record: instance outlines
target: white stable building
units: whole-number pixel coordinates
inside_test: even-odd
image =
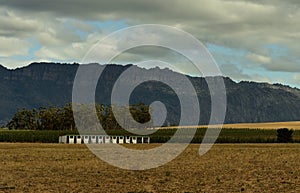
[[[146,143],[150,144],[150,137],[146,136],[117,136],[99,135],[67,135],[63,136],[59,136],[59,143],[70,144],[117,144],[129,144]]]

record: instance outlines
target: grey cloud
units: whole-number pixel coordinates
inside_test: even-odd
[[[25,0],[21,1],[15,0],[8,1],[4,0],[0,0],[0,4],[9,8],[18,9],[22,11],[34,12],[43,13],[55,13],[56,16],[77,18],[90,20],[93,19],[109,19],[117,18],[113,15],[121,15],[127,12],[135,13],[139,12],[142,13],[146,10],[160,9],[160,4],[156,3],[159,1],[146,1],[130,0],[120,1],[114,0],[110,1],[102,0],[88,0],[84,1],[78,0],[65,0],[61,1],[55,0],[51,1],[45,0]]]
[[[0,7],[0,27],[1,25],[0,32],[0,36],[4,36],[9,37],[13,36],[20,37],[29,37],[27,36],[31,33],[30,32],[36,31],[39,25],[39,22],[33,19],[31,19],[23,18],[15,14],[13,13],[15,12],[8,11],[2,8],[2,10]]]
[[[55,57],[56,54],[62,55],[61,51],[67,48],[73,43],[85,44],[77,36],[69,32],[57,18],[62,19],[75,18],[80,21],[89,20],[125,20],[130,25],[148,23],[158,23],[176,26],[191,33],[202,41],[238,49],[242,49],[255,54],[270,57],[270,53],[263,47],[267,44],[279,44],[288,48],[288,56],[296,58],[300,58],[299,48],[300,14],[300,1],[294,0],[285,1],[277,0],[265,0],[261,1],[239,0],[233,1],[205,0],[201,1],[193,0],[168,0],[164,1],[158,0],[151,1],[131,0],[89,0],[85,1],[79,0],[64,0],[60,1],[56,0],[51,1],[39,0],[0,0],[0,6],[16,12],[25,20],[24,25],[20,24],[17,25],[18,21],[13,21],[14,25],[8,25],[7,21],[0,21],[0,26],[5,26],[0,29],[0,35],[5,36],[13,36],[18,37],[25,34],[32,33],[40,40],[45,47],[50,46],[61,46],[66,45],[66,48],[48,47]],[[265,65],[260,66],[271,71],[300,71],[296,60],[292,61],[287,58],[282,58]],[[91,29],[80,22],[76,24],[90,33]],[[68,56],[70,57],[80,55],[73,50]],[[44,28],[35,28],[35,26],[44,24]],[[30,23],[32,19],[34,22],[27,26],[26,21]],[[42,58],[42,51],[40,55]]]
[[[244,73],[243,69],[236,66],[237,65],[231,64],[225,64],[221,66],[220,65],[221,72],[222,70],[223,75],[228,76],[234,80],[238,82],[241,81],[247,80],[248,81],[263,82],[274,83],[269,77],[260,75],[261,74],[254,73],[256,74],[250,74]]]
[[[238,68],[236,65],[232,64],[225,64],[220,66],[220,70],[221,70],[224,76],[228,76],[237,81],[244,80],[250,80],[251,78],[250,76],[244,73],[242,69]]]
[[[272,63],[268,64],[260,65],[264,68],[270,71],[289,72],[300,72],[300,64],[298,60],[298,62],[286,57],[283,57],[273,61]]]

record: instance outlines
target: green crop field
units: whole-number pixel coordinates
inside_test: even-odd
[[[272,143],[277,142],[277,132],[274,128],[273,130],[269,129],[265,130],[261,129],[230,129],[226,128],[221,130],[220,134],[216,142],[219,143]],[[0,130],[0,142],[33,142],[54,143],[58,143],[58,137],[62,135],[76,135],[79,133],[76,131],[58,131],[60,130],[51,131],[13,130]],[[153,130],[153,134],[149,135],[152,143],[164,143],[168,141],[174,134],[178,130],[174,129],[163,129],[159,130]],[[194,137],[191,143],[201,143],[205,133],[207,129],[203,128],[198,128]],[[107,133],[109,135],[119,135],[123,136],[134,135],[129,132],[125,130],[108,130]],[[300,143],[300,130],[295,130],[293,134],[293,142]],[[93,134],[98,134],[96,133],[90,133]],[[180,136],[178,139],[180,140]]]

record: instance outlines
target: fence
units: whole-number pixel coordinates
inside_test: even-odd
[[[105,144],[103,143],[110,144],[129,144],[146,143],[150,144],[150,137],[146,136],[121,136],[93,135],[67,135],[63,136],[59,136],[59,143],[68,144]]]

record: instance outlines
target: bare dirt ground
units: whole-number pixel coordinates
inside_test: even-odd
[[[230,124],[226,124],[222,125],[222,128],[228,128],[239,129],[243,128],[254,129],[272,129],[285,128],[297,130],[300,130],[300,121],[293,121],[291,122],[275,122],[257,123],[242,123]],[[191,127],[192,128],[205,128],[208,126],[206,125],[201,125],[199,126],[182,126],[182,128],[187,128]],[[161,129],[179,128],[181,127],[164,127]],[[215,125],[215,127],[220,127],[220,125]],[[214,125],[211,125],[211,127],[214,127]]]
[[[116,168],[102,161],[90,152],[85,145],[42,144],[0,143],[1,158],[0,175],[0,191],[7,192],[224,192],[228,193],[233,192],[300,192],[300,144],[216,144],[205,156],[198,156],[199,145],[190,145],[179,157],[165,165],[158,168],[142,171],[132,171]],[[153,148],[158,144],[138,145],[134,148]]]

